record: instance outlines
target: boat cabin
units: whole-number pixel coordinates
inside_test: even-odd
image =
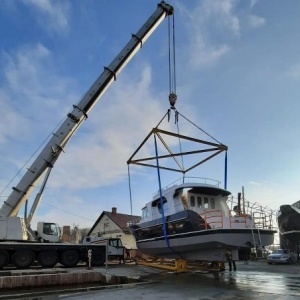
[[[148,203],[142,210],[142,222],[145,222],[160,218],[162,217],[162,213],[167,216],[186,210],[192,210],[199,214],[213,210],[221,210],[226,216],[230,216],[230,210],[227,204],[228,197],[230,192],[215,186],[195,184],[182,184],[166,189],[162,189],[162,202],[158,193],[154,196],[152,201]]]
[[[160,198],[160,193],[155,194],[152,201],[148,203],[142,210],[141,223],[144,223],[156,220],[157,224],[161,222],[162,217],[168,218],[172,216],[172,220],[183,217],[182,212],[187,211],[193,211],[203,223],[204,229],[231,228],[250,228],[254,227],[253,221],[251,215],[244,214],[244,215],[235,210],[231,210],[228,204],[228,196],[232,194],[228,191],[217,186],[199,183],[184,183],[161,190],[162,198],[162,202]]]

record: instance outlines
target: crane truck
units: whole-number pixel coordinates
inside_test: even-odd
[[[74,267],[81,261],[88,262],[88,251],[92,249],[92,265],[104,265],[108,250],[106,244],[99,240],[89,237],[84,238],[81,244],[74,244],[58,242],[60,234],[59,226],[54,223],[39,222],[36,230],[32,230],[30,225],[41,199],[47,181],[56,161],[76,131],[87,118],[88,114],[125,66],[137,52],[148,38],[164,19],[173,14],[173,7],[162,0],[155,11],[130,40],[112,62],[108,65],[79,102],[73,108],[62,123],[30,166],[4,202],[0,210],[0,269],[7,265],[12,265],[18,268],[28,268],[36,262],[43,267],[52,267],[58,262],[67,267]],[[27,201],[40,181],[41,182],[39,190],[35,197],[30,211],[27,216]],[[25,218],[18,217],[18,213],[23,205],[25,205]],[[115,248],[119,249],[123,246],[118,243]]]

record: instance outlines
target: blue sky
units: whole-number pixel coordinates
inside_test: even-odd
[[[175,7],[177,102],[178,111],[228,147],[228,188],[235,197],[244,186],[246,200],[277,210],[281,204],[295,203],[299,198],[300,142],[298,138],[300,100],[300,41],[298,37],[300,25],[300,2],[296,0],[283,1],[275,0],[256,1],[240,0],[177,0],[168,2]],[[0,5],[0,103],[2,112],[0,126],[0,191],[4,188],[57,125],[103,71],[103,66],[107,66],[155,10],[159,1],[76,0],[68,1],[32,0],[1,0]],[[54,167],[35,220],[52,221],[64,225],[91,227],[102,211],[117,207],[120,213],[131,213],[126,162],[137,147],[167,111],[169,94],[167,26],[168,22],[164,21],[125,68],[89,115],[88,119],[79,129]],[[143,206],[158,188],[156,170],[133,167],[131,171],[133,214],[138,215]],[[224,154],[192,172],[193,176],[209,177],[224,182]],[[178,178],[178,174],[162,173],[163,183],[168,183]],[[0,196],[4,202],[15,180]],[[146,154],[153,153],[153,144],[145,149]],[[173,122],[164,125],[171,129]]]

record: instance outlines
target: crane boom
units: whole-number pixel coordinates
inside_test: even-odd
[[[173,7],[162,1],[158,5],[156,10],[144,24],[136,34],[133,34],[131,39],[111,63],[105,68],[103,72],[93,84],[83,97],[73,108],[56,132],[54,132],[52,137],[37,157],[16,186],[3,204],[0,210],[0,218],[16,217],[21,207],[30,196],[39,181],[49,168],[53,168],[56,161],[70,139],[83,122],[87,117],[89,112],[99,100],[106,90],[125,66],[142,46],[145,41],[166,17],[173,14]]]

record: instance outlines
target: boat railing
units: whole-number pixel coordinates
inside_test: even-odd
[[[166,190],[174,186],[185,183],[198,183],[207,184],[219,187],[221,186],[221,182],[217,180],[209,178],[203,177],[197,177],[189,176],[179,179],[178,179],[168,184],[162,188],[162,190]],[[159,194],[159,191],[158,191],[154,193],[153,196]]]
[[[195,182],[207,184],[214,185],[219,187],[221,184],[221,182],[217,180],[205,177],[196,177],[190,176],[182,179],[182,183],[186,183]]]
[[[251,220],[250,219],[251,216],[246,214],[233,214],[237,212],[233,210],[231,210],[230,213],[229,222],[230,228],[233,228],[238,226],[241,227],[247,228],[249,224],[248,224],[247,220]]]
[[[271,216],[267,216],[264,212],[254,212],[253,214],[254,226],[255,228],[262,229],[272,229],[272,220]]]
[[[222,210],[208,210],[204,212],[199,214],[199,215],[204,221],[204,227],[205,229],[212,228],[223,228],[224,225],[223,214]],[[202,223],[201,225],[203,225]]]

